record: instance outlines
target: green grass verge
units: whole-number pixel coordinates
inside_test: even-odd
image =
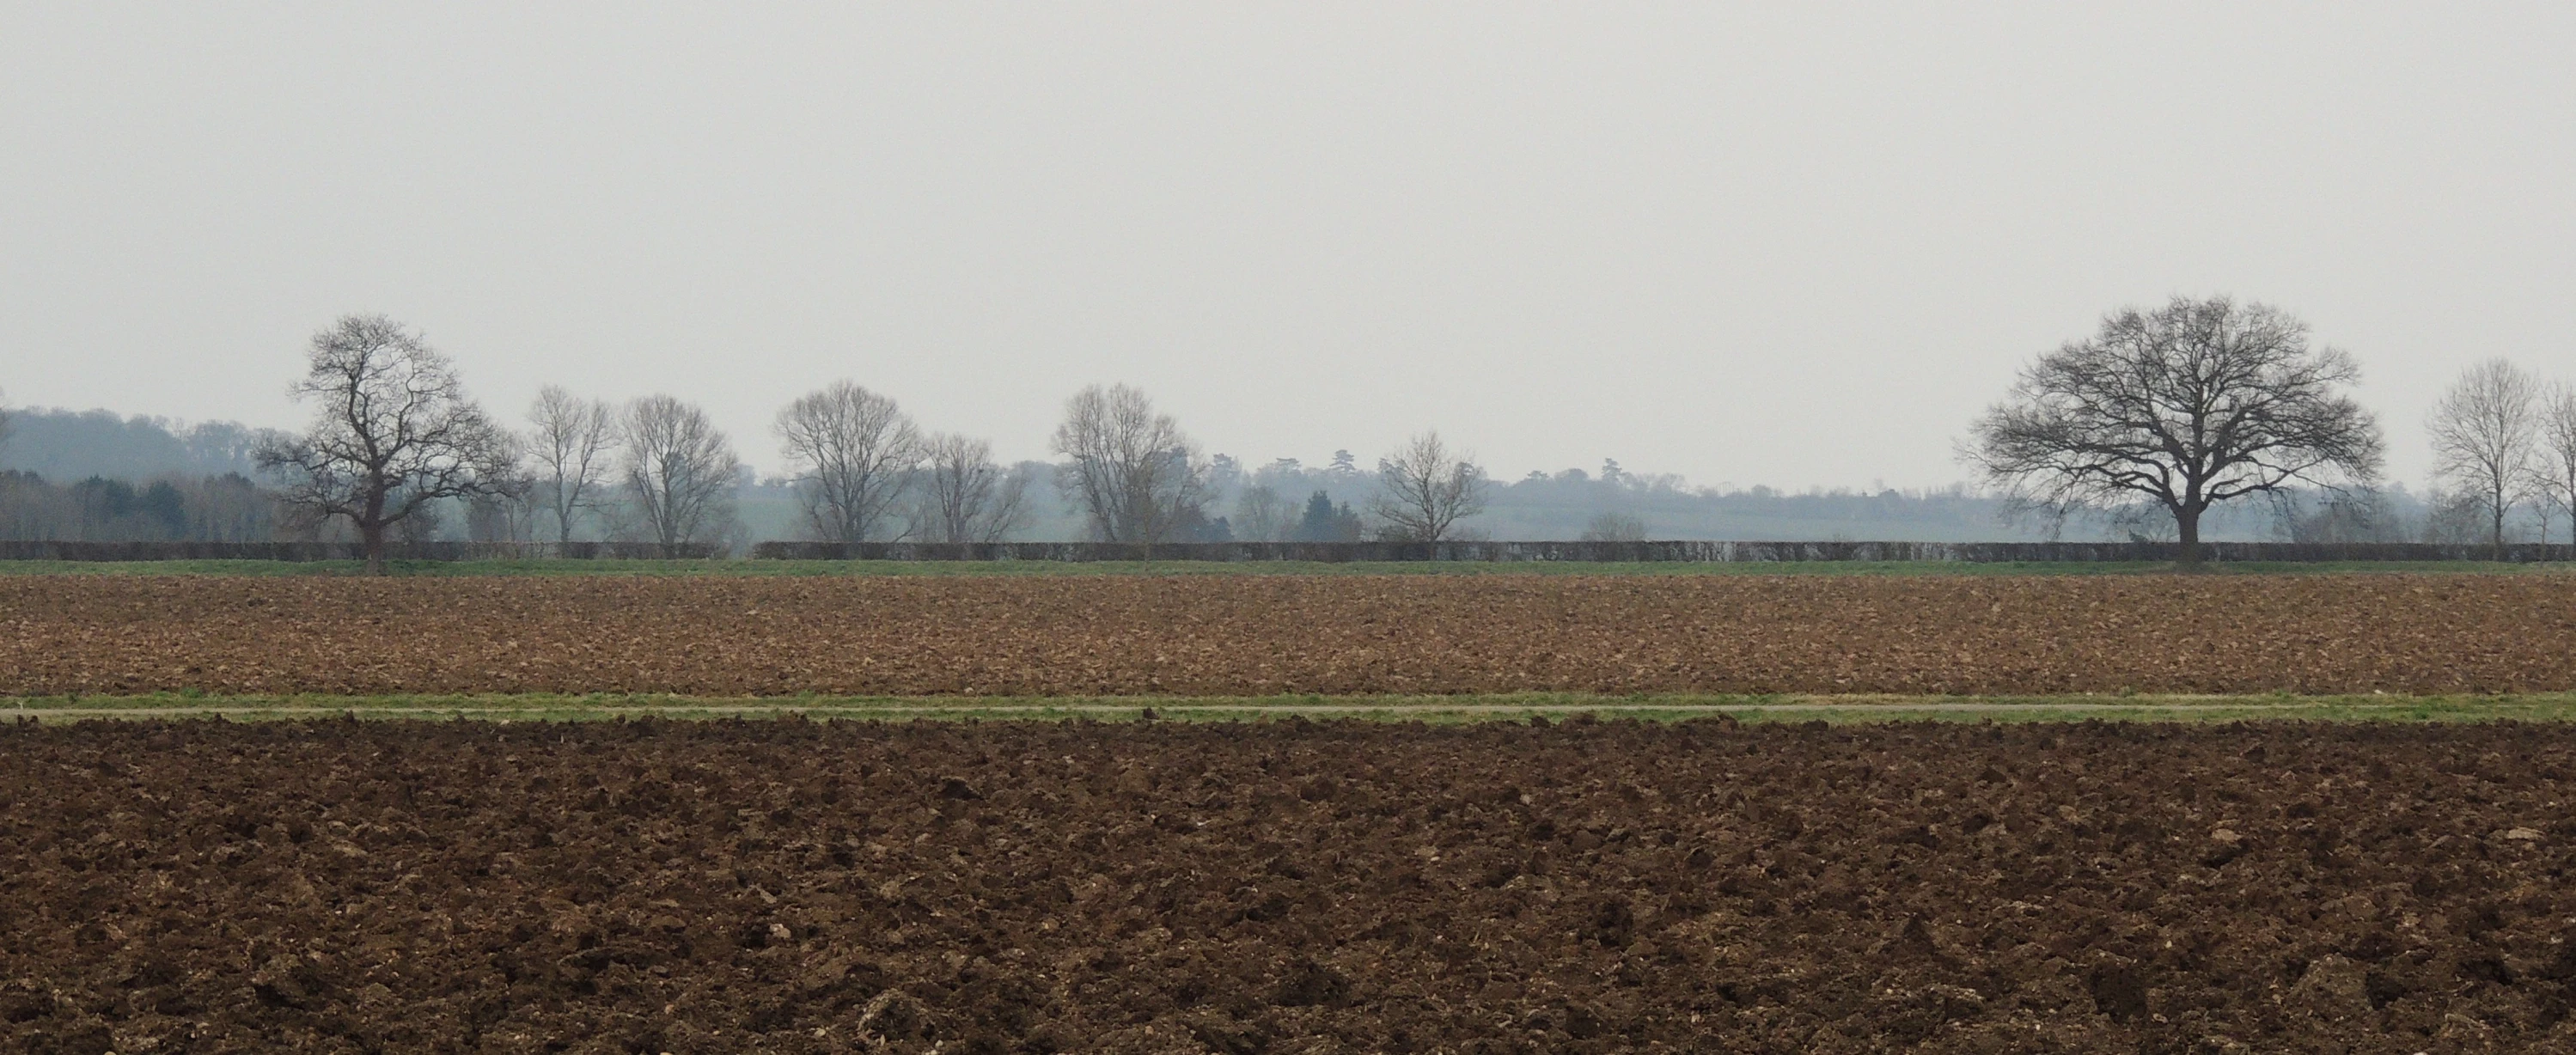
[[[1164,720],[1225,721],[1305,717],[1427,722],[1520,721],[1536,715],[1564,718],[1579,714],[1664,722],[1725,714],[1744,722],[2023,721],[2110,721],[2369,720],[2409,722],[2519,720],[2576,721],[2576,692],[2490,696],[2052,696],[2006,697],[1645,695],[1633,696],[1533,693],[1474,696],[1070,697],[703,697],[662,695],[266,696],[148,695],[142,696],[0,697],[0,718],[48,722],[222,717],[234,721],[354,717],[374,719],[526,721],[575,721],[647,716],[687,719],[804,717],[817,720],[1139,720],[1148,707]]]
[[[723,576],[1192,575],[1966,575],[1977,576],[2165,574],[2178,569],[2166,562],[1942,562],[1920,561],[1703,562],[1224,562],[1202,561],[1108,562],[994,561],[619,560],[494,560],[490,561],[395,561],[390,572],[408,576],[547,576],[576,575]],[[0,575],[127,575],[348,576],[364,574],[364,564],[354,561],[185,560],[129,562],[31,561],[0,561]],[[2576,572],[2576,563],[2432,562],[2244,562],[2203,564],[2205,574],[2338,574],[2359,573],[2554,574]]]

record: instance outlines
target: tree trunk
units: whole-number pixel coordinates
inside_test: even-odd
[[[2197,569],[2201,562],[2199,531],[2199,519],[2203,510],[2186,505],[2175,510],[2179,543],[2178,564],[2185,569]]]
[[[385,510],[389,488],[379,471],[368,478],[369,487],[358,515],[352,516],[360,532],[366,560],[366,574],[373,576],[385,575],[384,538],[388,524]]]

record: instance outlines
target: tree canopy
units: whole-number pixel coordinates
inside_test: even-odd
[[[450,361],[411,330],[384,315],[348,315],[310,339],[307,374],[289,389],[296,400],[318,403],[318,415],[305,434],[271,438],[258,449],[259,466],[284,481],[283,500],[313,516],[347,518],[360,533],[371,573],[383,573],[386,530],[444,499],[482,497],[510,487],[518,457],[514,439],[466,395]]]
[[[2023,501],[2063,510],[2078,505],[2152,504],[2174,517],[2184,563],[2197,562],[2200,516],[2214,504],[2303,483],[2333,488],[2375,479],[2383,448],[2376,420],[2341,390],[2358,380],[2358,366],[2343,351],[2311,345],[2306,325],[2279,309],[2220,297],[2200,301],[2177,297],[2160,309],[2114,311],[2091,338],[2065,344],[2024,368],[2009,394],[1974,423],[1962,457]]]

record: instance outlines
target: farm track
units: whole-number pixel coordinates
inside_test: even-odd
[[[2576,690],[2576,581],[2556,576],[2329,575],[1985,578],[1357,576],[814,578],[484,578],[354,579],[0,576],[0,694],[263,693],[655,692],[757,696],[798,694],[1047,696],[1496,693],[1500,692],[1897,694],[2523,692]]]
[[[0,703],[0,720],[310,720],[354,717],[367,719],[571,721],[653,717],[894,721],[928,718],[939,720],[1098,720],[1265,721],[1297,716],[1382,721],[1480,721],[1589,716],[1648,720],[1739,719],[1746,721],[1917,721],[1921,720],[2064,721],[2094,718],[2135,721],[2354,720],[2560,721],[2576,715],[2576,702],[2561,696],[2457,697],[2275,698],[2271,697],[1966,699],[1881,697],[1758,699],[1698,703],[1695,696],[1645,703],[1626,697],[1578,702],[1532,702],[1512,697],[1399,698],[1253,699],[1218,701],[1156,697],[1045,700],[936,697],[841,702],[823,698],[650,698],[617,702],[507,695],[419,701],[326,697],[210,697],[178,703],[159,697],[96,697]]]
[[[368,723],[0,725],[0,1049],[29,1051],[924,1052],[1301,1053],[2532,1051],[2576,1048],[2575,725],[1862,725],[1594,722],[1429,727],[1293,720],[1266,724]]]

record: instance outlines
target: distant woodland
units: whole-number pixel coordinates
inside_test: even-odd
[[[21,408],[11,412],[12,434],[0,450],[0,539],[258,541],[346,536],[342,525],[301,520],[278,502],[254,462],[256,446],[277,433],[228,422],[181,423],[153,417]],[[2155,537],[2155,525],[2099,514],[2052,519],[2009,509],[2005,501],[1964,484],[1929,491],[1694,487],[1675,475],[1635,472],[1607,463],[1491,481],[1483,513],[1466,522],[1465,537],[1517,540],[1584,538],[1944,541]],[[1222,454],[1212,456],[1194,519],[1176,539],[1359,539],[1377,474],[1346,451],[1316,466],[1286,457],[1253,464]],[[2358,497],[2298,496],[2292,503],[2249,503],[2215,512],[2207,537],[2219,540],[2475,540],[2480,530],[2473,514],[2449,516],[2400,486]],[[1090,538],[1086,515],[1059,488],[1055,465],[1031,460],[1007,467],[1026,487],[1023,516],[1006,537],[1026,542]],[[737,484],[735,543],[809,537],[805,508],[791,479],[744,476]],[[459,501],[414,525],[405,537],[453,539],[535,537],[530,516],[479,510]],[[607,512],[589,512],[575,526],[579,539],[638,537]]]

